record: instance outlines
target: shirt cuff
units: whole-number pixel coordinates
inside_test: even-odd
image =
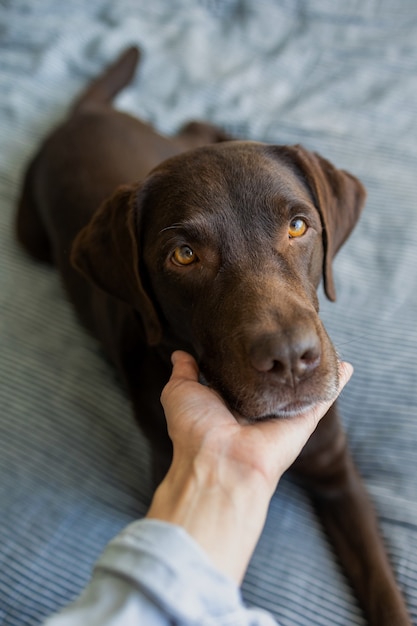
[[[234,582],[217,570],[208,557],[193,539],[181,527],[162,521],[150,519],[144,519],[131,524],[114,539],[108,545],[96,566],[96,572],[129,579],[130,585],[138,590],[176,623],[210,623],[234,626],[238,624],[258,623],[267,626],[277,624],[268,613],[256,609],[248,610],[243,605],[239,588]],[[248,614],[257,615],[257,620],[252,622]]]

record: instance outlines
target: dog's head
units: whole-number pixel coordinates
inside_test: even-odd
[[[73,249],[73,263],[96,285],[133,306],[141,316],[149,344],[169,341],[170,346],[186,349],[194,353],[207,380],[220,391],[234,408],[247,417],[260,419],[272,415],[291,415],[332,394],[337,383],[337,356],[318,316],[317,286],[323,278],[325,292],[331,300],[335,299],[331,260],[356,224],[366,194],[359,181],[348,173],[337,169],[321,157],[300,147],[274,146],[249,142],[225,142],[178,155],[157,167],[142,184],[121,188],[102,206],[76,239]]]

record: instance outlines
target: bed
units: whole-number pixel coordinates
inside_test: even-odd
[[[14,240],[13,220],[23,169],[42,137],[64,116],[75,94],[128,44],[139,44],[144,54],[134,82],[117,98],[116,106],[148,120],[168,135],[189,119],[206,119],[238,137],[283,144],[301,143],[358,176],[368,188],[368,202],[361,221],[335,262],[337,301],[334,305],[321,296],[322,318],[341,356],[354,364],[356,374],[339,400],[352,451],[374,502],[391,562],[415,623],[417,619],[417,17],[415,0],[346,0],[342,3],[325,0],[154,0],[150,2],[95,0],[58,3],[51,0],[0,1],[0,460],[0,623],[6,626],[33,626],[74,598],[85,585],[94,563],[108,541],[129,522],[145,514],[151,495],[148,446],[132,419],[129,404],[116,374],[102,356],[99,346],[77,323],[53,268],[32,262]],[[271,503],[266,525],[242,586],[245,602],[270,610],[282,626],[359,626],[365,623],[307,496],[288,476],[284,477]]]

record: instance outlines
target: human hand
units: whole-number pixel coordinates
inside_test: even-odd
[[[170,470],[155,495],[148,516],[182,525],[206,551],[220,569],[237,580],[241,579],[263,526],[270,499],[281,476],[296,458],[316,427],[352,374],[352,366],[342,362],[339,367],[340,382],[338,392],[330,402],[319,404],[303,414],[295,417],[249,423],[232,414],[219,393],[198,383],[198,367],[193,357],[184,352],[177,351],[172,355],[173,371],[161,397],[173,446],[173,460]]]
[[[192,356],[184,352],[178,351],[172,355],[173,371],[170,380],[164,389],[161,398],[167,421],[169,434],[173,443],[175,462],[187,463],[198,458],[200,463],[204,457],[208,463],[212,461],[218,466],[224,462],[237,472],[237,480],[242,480],[243,475],[260,473],[273,492],[280,477],[296,459],[317,425],[352,375],[353,369],[350,364],[342,362],[339,366],[339,389],[331,401],[318,404],[304,414],[286,419],[249,422],[237,415],[233,415],[222,398],[215,390],[198,383],[198,367]]]

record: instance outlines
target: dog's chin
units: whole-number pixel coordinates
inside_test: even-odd
[[[246,402],[234,402],[230,404],[234,413],[240,416],[248,423],[278,419],[290,419],[300,417],[307,414],[321,403],[328,402],[335,396],[330,393],[324,393],[320,396],[317,396],[313,398],[309,397],[302,399],[296,398],[285,402],[275,401],[266,402],[261,399],[257,402],[252,401]]]
[[[321,402],[328,402],[333,398],[337,384],[337,379],[329,381],[322,387],[321,392],[301,394],[301,398],[287,390],[285,394],[275,394],[269,389],[263,394],[251,394],[247,388],[242,388],[241,393],[232,392],[229,388],[221,384],[212,383],[205,375],[200,372],[200,382],[217,390],[225,400],[237,419],[250,423],[278,419],[289,419],[305,415]]]
[[[278,419],[289,419],[302,416],[312,410],[316,403],[307,401],[305,402],[295,402],[275,408],[273,411],[264,413],[257,414],[253,412],[244,417],[245,421],[253,423],[256,422]],[[238,415],[242,415],[242,411],[240,411]],[[244,411],[245,414],[248,411]]]

